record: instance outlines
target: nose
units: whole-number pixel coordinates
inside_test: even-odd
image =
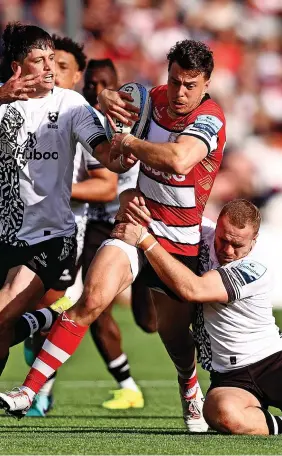
[[[51,65],[49,60],[47,59],[45,59],[44,62],[44,70],[47,71],[51,69]]]
[[[180,97],[184,96],[184,92],[185,88],[183,84],[180,84],[177,88],[177,93],[178,97]]]
[[[223,249],[225,254],[228,256],[230,256],[234,253],[234,249],[233,249],[232,245],[228,244],[226,244]]]

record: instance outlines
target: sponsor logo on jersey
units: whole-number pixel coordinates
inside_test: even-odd
[[[48,128],[51,129],[58,129],[58,125],[56,123],[58,119],[59,113],[60,112],[57,111],[53,112],[48,112],[48,118],[51,123],[52,124],[48,124]]]
[[[196,119],[193,126],[194,128],[199,130],[208,133],[210,137],[217,135],[218,132],[223,125],[223,122],[216,117],[211,115],[201,115],[196,118]]]
[[[257,280],[263,276],[266,271],[266,267],[259,263],[255,261],[249,261],[243,260],[242,262],[237,265],[234,269],[236,269],[237,274],[239,273],[243,279],[245,284],[248,284],[253,282]]]
[[[45,151],[47,152],[41,152],[36,149],[30,150],[31,149],[28,150],[20,151],[18,155],[16,153],[14,158],[18,159],[19,158],[27,160],[42,160],[40,159],[47,160],[58,160],[58,152],[51,152]]]
[[[144,169],[152,174],[152,175],[159,176],[165,179],[165,180],[169,180],[172,179],[178,182],[182,182],[185,181],[186,176],[184,175],[172,174],[164,172],[157,170],[142,162],[141,165]]]

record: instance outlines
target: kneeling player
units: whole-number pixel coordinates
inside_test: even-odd
[[[198,277],[165,250],[147,230],[139,225],[121,224],[116,227],[112,234],[116,238],[127,242],[132,245],[138,244],[139,249],[144,251],[147,259],[162,281],[189,306],[189,301],[197,302],[197,320],[194,328],[199,345],[203,367],[211,371],[211,384],[207,394],[204,406],[204,417],[211,428],[223,433],[265,435],[282,433],[282,417],[272,415],[267,409],[269,405],[282,409],[282,341],[272,313],[271,294],[272,285],[271,274],[259,252],[259,248],[255,246],[260,225],[260,213],[253,204],[245,200],[234,200],[224,206],[219,216],[216,227],[203,223],[201,260],[200,264],[202,277]]]

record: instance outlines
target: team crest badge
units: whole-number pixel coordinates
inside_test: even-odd
[[[48,115],[48,120],[51,122],[48,124],[48,128],[51,129],[58,129],[58,125],[56,123],[58,119],[59,113],[60,112],[57,111],[53,112],[49,112]]]
[[[59,112],[57,111],[55,112],[49,112],[48,114],[48,118],[52,123],[56,123],[58,119]]]

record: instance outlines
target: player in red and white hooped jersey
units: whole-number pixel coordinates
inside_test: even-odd
[[[221,161],[225,139],[225,122],[220,108],[206,97],[212,71],[214,67],[212,53],[205,44],[191,40],[186,40],[176,44],[168,54],[168,85],[152,91],[153,101],[160,91],[167,97],[158,108],[158,121],[155,108],[148,141],[139,140],[130,135],[115,135],[112,142],[111,159],[115,160],[122,153],[126,163],[136,158],[141,161],[142,170],[139,177],[140,201],[144,198],[151,211],[155,211],[150,229],[170,246],[169,251],[196,273],[198,265],[197,246],[200,236],[201,215]],[[145,263],[144,255],[135,247],[127,244],[118,239],[111,239],[104,242],[93,260],[88,272],[83,294],[76,304],[57,320],[23,385],[21,394],[8,393],[8,401],[0,405],[11,413],[24,416],[41,384],[73,354],[89,326],[109,305],[116,296],[133,282]],[[147,286],[160,288],[168,294],[154,292],[159,334],[178,372],[183,414],[188,430],[198,432],[208,430],[202,414],[203,398],[197,378],[194,357],[194,341],[187,329],[193,317],[194,307],[179,301],[157,277],[152,268],[146,265]],[[130,107],[114,92],[110,91],[108,106],[113,106],[108,112],[123,121],[124,108]],[[168,217],[164,224],[162,211],[168,211],[169,207],[174,218]],[[170,119],[171,129],[162,121]],[[186,251],[180,250],[185,246],[190,246]],[[155,207],[160,200],[157,213]],[[112,103],[111,95],[117,102]]]
[[[154,143],[174,142],[182,135],[194,137],[205,143],[207,150],[207,156],[194,166],[187,175],[163,172],[157,170],[141,161],[141,168],[138,182],[140,190],[146,199],[146,205],[150,211],[153,220],[150,227],[157,239],[164,248],[171,253],[188,256],[197,257],[199,250],[201,220],[203,211],[221,162],[224,145],[226,140],[225,133],[225,119],[221,108],[206,94],[197,108],[186,115],[174,118],[170,112],[167,93],[168,85],[162,85],[151,90],[151,95],[153,106],[152,118],[148,140]]]

